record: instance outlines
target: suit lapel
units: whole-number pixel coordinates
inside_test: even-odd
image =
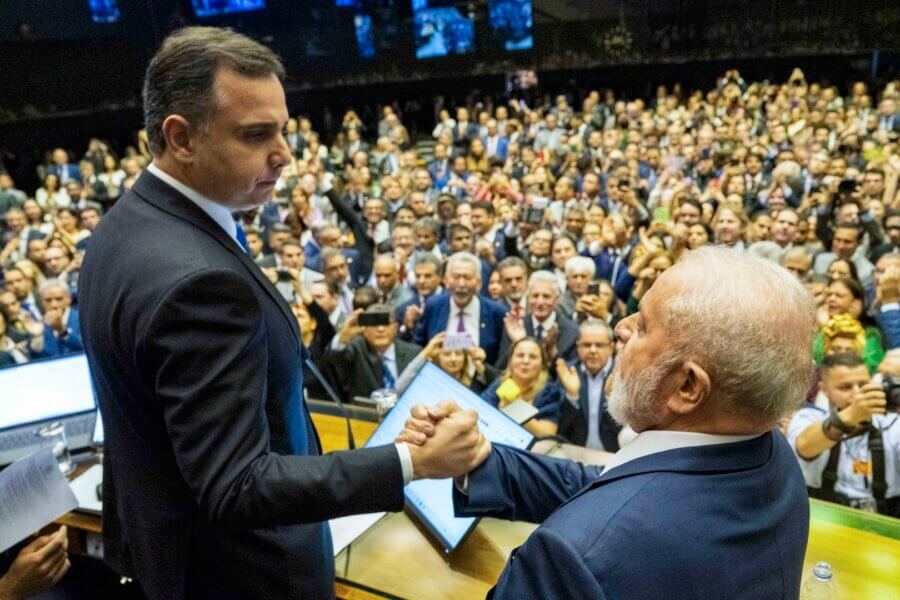
[[[133,185],[133,191],[141,198],[173,216],[189,222],[213,237],[226,249],[239,258],[246,269],[271,297],[287,321],[299,343],[299,326],[290,308],[282,296],[247,253],[243,252],[236,242],[229,237],[225,231],[202,210],[176,190],[149,172],[144,172]]]

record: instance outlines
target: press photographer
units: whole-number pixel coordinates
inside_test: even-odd
[[[821,390],[829,399],[830,413],[809,404],[794,415],[789,425],[787,437],[799,458],[810,496],[896,517],[900,515],[900,425],[896,424],[900,416],[900,351],[892,350],[883,360],[875,377],[870,376],[861,358],[854,354],[838,354],[826,357],[822,367]]]

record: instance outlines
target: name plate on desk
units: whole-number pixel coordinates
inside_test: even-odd
[[[448,400],[454,400],[462,409],[474,409],[479,415],[479,429],[489,441],[527,450],[533,441],[534,436],[496,408],[484,401],[475,393],[432,363],[426,363],[365,445],[369,447],[391,444],[403,428],[413,406],[419,404],[430,406]],[[406,486],[405,493],[407,506],[448,553],[455,549],[477,523],[477,519],[473,517],[460,518],[455,516],[452,501],[452,479],[438,480],[417,480]]]

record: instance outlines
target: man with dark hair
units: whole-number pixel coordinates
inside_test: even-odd
[[[403,486],[414,477],[445,477],[461,474],[459,462],[471,467],[481,451],[470,429],[478,417],[468,412],[430,453],[398,444],[323,455],[305,402],[301,366],[304,356],[297,320],[289,306],[245,250],[233,214],[269,203],[282,170],[293,158],[282,133],[288,120],[281,63],[272,51],[249,38],[225,29],[189,26],[167,38],[148,66],[143,90],[145,121],[153,161],[97,227],[79,281],[82,332],[106,431],[103,482],[105,558],[118,573],[134,578],[150,599],[221,598],[321,598],[334,596],[334,563],[327,519],[345,515],[403,508]]]
[[[893,209],[889,209],[886,213],[884,219],[884,229],[888,240],[870,250],[870,260],[874,265],[884,254],[891,253],[900,253],[900,211]]]
[[[497,267],[503,294],[499,302],[517,317],[523,316],[526,308],[525,292],[528,280],[528,268],[524,261],[516,256],[509,256],[500,262]]]
[[[368,397],[372,391],[381,388],[395,389],[398,377],[421,350],[419,346],[397,339],[398,325],[390,305],[375,303],[366,307],[362,314],[382,316],[386,324],[359,326],[359,315],[355,314],[348,318],[342,329],[332,342],[332,349],[325,355],[325,360],[333,370],[337,370],[346,376],[337,378],[338,391],[345,401],[350,401],[357,396]]]
[[[854,223],[841,222],[836,225],[832,242],[832,251],[819,254],[816,258],[814,264],[815,272],[825,274],[833,261],[839,258],[845,260],[852,261],[856,267],[860,282],[866,287],[871,283],[874,270],[872,263],[865,257],[860,243],[862,234],[858,225]]]
[[[820,389],[829,400],[829,412],[810,404],[793,415],[788,428],[787,439],[798,456],[810,496],[868,510],[873,510],[900,517],[900,437],[900,428],[896,414],[887,414],[887,399],[882,384],[873,381],[860,356],[856,354],[836,354],[825,357],[821,371]],[[885,377],[900,376],[900,351],[888,353],[878,370]],[[873,447],[873,438],[881,443]]]
[[[482,259],[492,263],[502,260],[505,256],[504,251],[505,238],[500,226],[495,223],[495,213],[493,205],[486,201],[476,201],[471,204],[471,223],[473,228],[475,248],[477,253]]]

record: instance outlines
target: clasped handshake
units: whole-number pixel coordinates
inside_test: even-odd
[[[487,459],[491,451],[491,444],[478,429],[478,413],[473,410],[464,410],[452,401],[446,401],[434,406],[417,405],[412,408],[410,417],[405,424],[405,428],[396,439],[397,443],[407,443],[412,458],[414,479],[437,479],[461,477],[474,469]]]

